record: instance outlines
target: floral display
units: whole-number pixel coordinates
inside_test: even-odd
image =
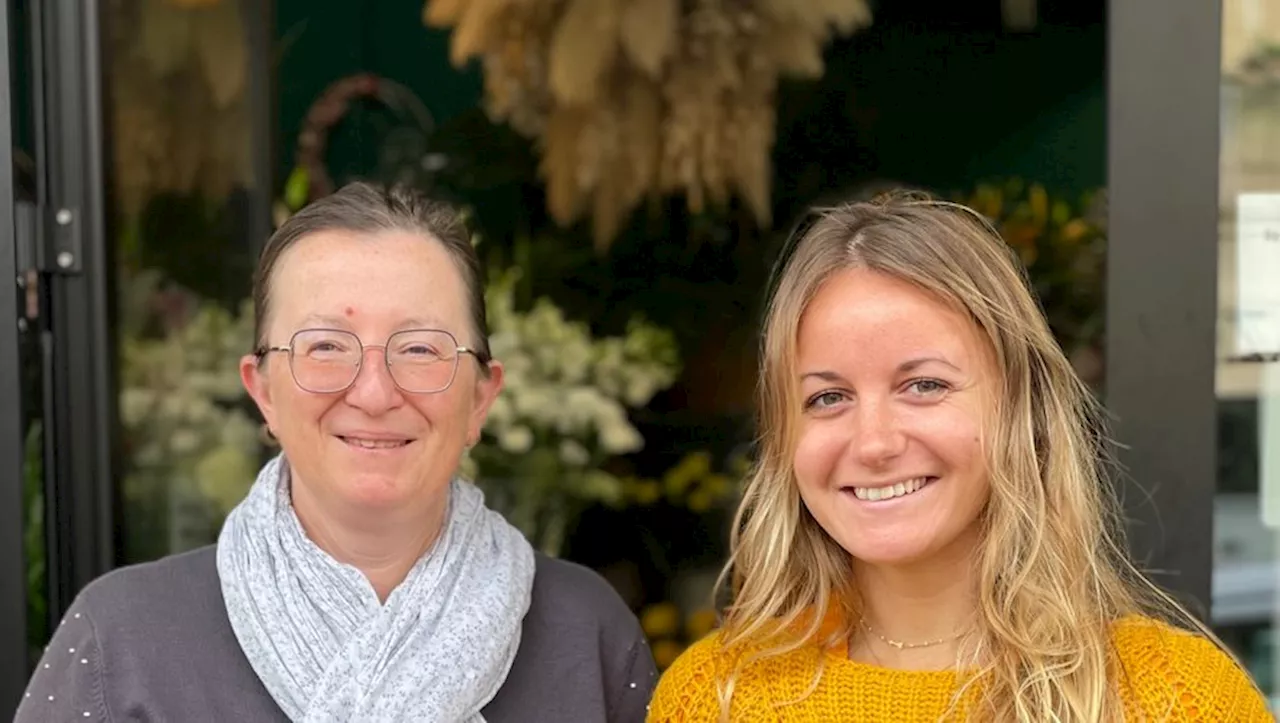
[[[483,62],[486,109],[490,117],[537,141],[549,212],[563,226],[590,211],[596,245],[607,247],[631,212],[648,193],[682,193],[696,213],[708,203],[722,204],[733,194],[743,199],[761,226],[770,222],[771,156],[775,131],[775,93],[780,76],[815,78],[823,74],[823,48],[835,33],[847,34],[871,22],[867,0],[627,0],[528,0],[427,0],[423,20],[432,27],[452,27],[451,59],[458,67],[477,56]]]
[[[594,339],[587,324],[570,320],[548,299],[538,299],[527,312],[515,309],[514,292],[520,271],[509,270],[497,275],[487,288],[491,352],[505,367],[505,387],[491,409],[481,443],[471,450],[463,469],[486,491],[489,501],[546,552],[556,555],[576,514],[593,503],[620,504],[628,491],[624,480],[607,469],[609,460],[640,450],[645,442],[626,412],[644,406],[659,392],[675,382],[681,366],[673,334],[637,317],[630,322],[624,335]]]
[[[646,607],[640,614],[642,628],[650,642],[650,647],[659,671],[667,669],[688,646],[704,637],[717,627],[719,620],[716,612],[710,607],[697,608],[686,615],[674,602],[662,602]]]
[[[135,510],[162,503],[167,507],[145,517],[168,521],[168,529],[154,530],[140,519],[129,528],[140,544],[155,545],[159,551],[182,550],[208,543],[228,511],[240,501],[254,479],[262,449],[260,427],[246,407],[247,397],[238,378],[238,360],[252,345],[252,306],[247,299],[236,314],[178,290],[161,289],[157,275],[141,273],[131,280],[124,314],[127,327],[136,327],[121,336],[121,383],[119,406],[129,467],[124,478],[123,493]],[[159,326],[152,334],[143,331],[150,323]],[[163,531],[163,539],[145,539]]]
[[[999,231],[1007,243],[1019,254],[1056,337],[1070,355],[1079,373],[1092,384],[1100,383],[1103,371],[1102,348],[1105,317],[1103,301],[1106,257],[1105,194],[1098,192],[1084,193],[1078,200],[1051,195],[1043,185],[1015,179],[982,184],[955,199],[982,213]]]
[[[127,217],[142,211],[151,197],[157,193],[200,194],[212,200],[254,183],[253,109],[250,98],[250,48],[244,31],[248,6],[225,0],[152,0],[148,2],[109,3],[103,6],[103,31],[106,48],[101,57],[112,92],[106,108],[112,131],[104,136],[113,160],[107,167],[114,194]]]
[[[696,513],[706,512],[730,499],[737,492],[739,480],[745,476],[748,461],[742,457],[734,457],[729,466],[736,477],[713,470],[712,454],[702,449],[687,454],[660,479],[624,478],[622,488],[622,505],[643,508],[660,502],[676,507],[684,508]]]

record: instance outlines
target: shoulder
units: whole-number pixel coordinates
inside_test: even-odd
[[[1145,716],[1180,719],[1195,712],[1209,720],[1256,721],[1274,721],[1263,697],[1246,671],[1214,641],[1204,636],[1148,617],[1129,616],[1113,624],[1112,634],[1120,667],[1120,685],[1131,705]]]
[[[663,673],[658,686],[658,697],[686,697],[690,695],[700,696],[706,693],[715,693],[718,679],[732,669],[735,657],[723,647],[721,631],[714,631],[686,648]]]
[[[579,564],[538,553],[531,602],[525,621],[523,645],[528,644],[545,650],[574,651],[574,655],[599,659],[606,676],[632,677],[638,675],[645,679],[657,676],[646,638],[636,615],[617,592],[599,573]],[[594,655],[584,656],[588,651],[594,651]]]
[[[120,567],[104,574],[85,587],[81,594],[87,599],[108,600],[123,596],[149,594],[179,585],[186,586],[195,585],[201,590],[219,587],[216,560],[216,546],[209,545],[185,552],[169,555],[152,561]]]
[[[788,652],[752,660],[764,648],[751,643],[726,648],[722,631],[715,631],[688,647],[663,674],[660,679],[651,704],[650,722],[702,721],[719,719],[721,712],[721,688],[733,676],[733,719],[745,717],[755,720],[772,719],[771,714],[758,704],[783,688],[797,695],[805,686],[792,684],[799,680],[809,682],[808,673],[814,669],[816,648],[807,646]],[[806,671],[803,677],[796,678],[796,670]]]
[[[1182,682],[1201,677],[1211,671],[1221,675],[1239,666],[1213,641],[1197,633],[1177,627],[1156,619],[1142,616],[1129,616],[1112,624],[1112,637],[1117,653],[1126,673],[1147,678],[1162,678]]]
[[[113,710],[128,710],[127,702],[153,688],[157,673],[186,668],[170,664],[189,659],[192,650],[217,651],[218,620],[226,621],[211,547],[153,562],[120,568],[93,580],[76,597],[63,620],[59,623],[31,679],[16,720],[23,722],[82,719],[109,720]]]
[[[172,661],[199,650],[203,659],[228,667],[246,665],[227,614],[216,564],[216,547],[208,546],[147,562],[121,567],[102,576],[85,586],[70,607],[65,623],[69,628],[73,621],[91,625],[107,667],[117,681],[123,676],[170,676],[177,673],[169,667]]]
[[[614,588],[598,573],[580,564],[537,553],[532,599],[528,617],[543,622],[556,622],[578,626],[587,625],[631,635],[640,630],[637,618]]]
[[[718,683],[719,673],[725,666],[719,632],[714,632],[689,646],[665,671],[659,680],[650,705],[649,723],[703,720],[718,720],[720,713]]]
[[[559,720],[597,718],[628,723],[642,721],[657,671],[638,619],[614,588],[599,574],[582,565],[538,554],[530,606],[526,615],[516,659],[497,697],[484,711],[487,720],[528,720],[532,709],[546,720]]]
[[[215,547],[207,546],[187,552],[168,556],[154,561],[121,567],[105,574],[87,585],[78,596],[74,608],[92,617],[101,634],[142,624],[152,630],[157,622],[162,623],[175,616],[188,625],[203,612],[225,615],[216,563]]]

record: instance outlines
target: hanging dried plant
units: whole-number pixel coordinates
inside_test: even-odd
[[[564,226],[590,213],[596,247],[607,248],[631,211],[646,194],[683,193],[694,213],[737,196],[743,200],[761,226],[770,223],[770,155],[774,139],[776,85],[780,76],[815,78],[823,72],[822,49],[834,33],[848,33],[871,22],[867,0],[426,0],[423,22],[432,27],[453,27],[451,61],[459,67],[475,56],[483,62],[486,110],[491,117],[538,141],[549,213]]]
[[[249,103],[246,91],[249,74],[248,55],[239,2],[196,3],[191,0],[113,0],[104,5],[106,76],[111,89],[109,111],[112,127],[112,182],[125,218],[136,216],[152,195],[163,193],[201,193],[214,200],[252,182]]]

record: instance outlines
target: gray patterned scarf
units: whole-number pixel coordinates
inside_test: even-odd
[[[229,514],[218,540],[217,565],[231,626],[251,665],[281,709],[296,723],[336,723],[345,721],[483,723],[480,710],[496,695],[509,671],[520,641],[522,622],[530,604],[535,562],[533,550],[521,533],[484,505],[483,495],[474,485],[456,480],[451,483],[449,511],[439,538],[382,605],[367,578],[357,568],[337,562],[308,539],[290,503],[288,465],[278,456],[263,468],[246,498]]]

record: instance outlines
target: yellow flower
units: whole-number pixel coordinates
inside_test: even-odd
[[[686,637],[691,641],[700,640],[714,630],[718,622],[716,612],[709,608],[704,608],[695,611],[688,616],[685,627]]]
[[[702,451],[686,454],[678,464],[669,470],[664,477],[664,484],[667,494],[671,497],[678,497],[688,487],[696,481],[710,472],[711,461],[709,453]]]
[[[638,504],[643,505],[651,505],[659,499],[661,492],[659,485],[656,481],[648,480],[642,480],[635,483],[632,489],[632,493]]]
[[[1003,204],[1003,196],[1000,189],[987,185],[980,185],[968,204],[980,213],[990,219],[998,218],[1002,214]]]
[[[1037,242],[1039,238],[1039,231],[1036,227],[1023,223],[1010,223],[1005,225],[1000,229],[1001,235],[1007,243],[1017,251],[1025,265],[1030,266],[1034,264],[1038,256]]]
[[[1088,231],[1088,224],[1082,219],[1077,218],[1070,221],[1063,226],[1061,230],[1061,238],[1064,243],[1068,245],[1073,245],[1083,238]]]
[[[713,503],[713,499],[710,493],[704,489],[698,489],[690,494],[687,498],[686,505],[689,510],[695,512],[704,512],[710,509]]]
[[[651,638],[656,638],[675,634],[679,626],[681,614],[679,609],[674,603],[665,602],[652,605],[642,611],[641,620],[642,627],[647,636]]]
[[[1049,218],[1049,201],[1047,193],[1044,187],[1039,184],[1033,184],[1029,192],[1029,201],[1032,218],[1035,225],[1042,228],[1047,222]]]
[[[670,667],[683,651],[683,646],[673,640],[665,639],[661,639],[652,643],[651,648],[656,665],[659,670],[664,670]]]
[[[719,474],[711,474],[704,479],[701,486],[713,499],[717,499],[727,494],[731,488],[731,484],[730,480],[727,476]]]

